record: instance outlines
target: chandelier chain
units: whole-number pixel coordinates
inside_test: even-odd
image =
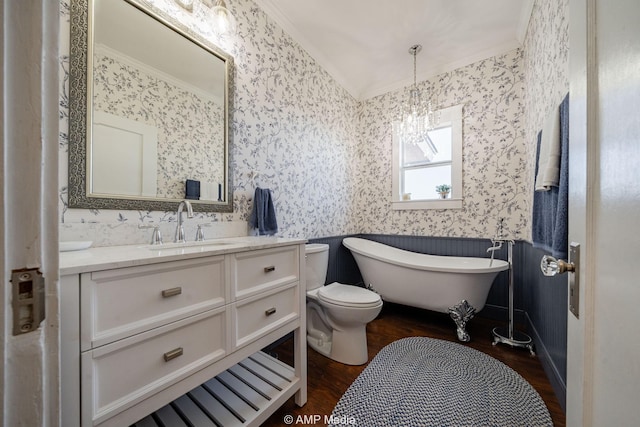
[[[415,50],[413,51],[414,61],[414,89],[417,88],[417,51]]]
[[[400,125],[400,133],[404,142],[419,147],[425,158],[430,161],[438,151],[428,135],[428,131],[437,126],[438,118],[438,114],[433,111],[433,105],[431,100],[423,98],[424,94],[418,89],[417,82],[417,55],[422,49],[421,45],[417,44],[409,47],[409,52],[413,57],[413,72],[414,81],[407,100],[402,112],[402,119]]]

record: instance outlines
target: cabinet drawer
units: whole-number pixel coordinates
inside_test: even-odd
[[[270,288],[275,287],[298,280],[299,276],[298,263],[299,259],[298,246],[285,247],[254,251],[236,254],[231,259],[232,287],[233,297],[237,299],[247,297]]]
[[[227,352],[225,328],[227,323],[227,308],[223,307],[182,320],[169,325],[92,350],[82,353],[82,388],[90,402],[85,409],[91,413],[83,412],[84,425],[95,425],[134,405],[149,396],[188,376],[225,356]]]
[[[225,278],[225,267],[224,256],[186,260],[82,274],[82,301],[81,320],[82,350],[93,348],[181,319],[224,305],[228,297]]]
[[[233,304],[233,312],[235,328],[234,348],[238,348],[292,320],[299,317],[299,305],[298,282],[286,287],[237,302]]]

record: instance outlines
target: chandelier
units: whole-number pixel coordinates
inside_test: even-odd
[[[422,50],[422,45],[414,45],[409,48],[409,52],[414,58],[414,80],[413,85],[410,90],[408,99],[402,104],[402,115],[399,130],[403,142],[419,146],[424,153],[425,158],[431,161],[438,151],[428,135],[428,131],[436,127],[439,120],[439,114],[434,111],[434,106],[430,99],[424,99],[421,91],[417,88],[416,73],[416,56]]]

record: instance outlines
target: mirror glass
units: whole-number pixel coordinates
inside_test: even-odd
[[[172,210],[182,198],[192,199],[196,210],[230,212],[232,208],[228,167],[229,163],[228,118],[232,58],[178,23],[169,21],[150,5],[140,0],[80,0],[72,2],[72,40],[70,78],[70,143],[69,206],[86,208]]]

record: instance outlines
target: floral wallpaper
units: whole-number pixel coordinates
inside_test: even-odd
[[[391,209],[392,182],[391,178],[392,136],[390,123],[398,118],[398,107],[408,94],[401,90],[385,94],[363,102],[359,117],[362,141],[358,149],[358,190],[356,202],[357,221],[360,231],[370,233],[487,238],[494,236],[499,218],[505,218],[505,234],[516,239],[526,236],[528,223],[526,186],[524,180],[527,174],[527,161],[524,143],[524,106],[523,94],[524,74],[521,49],[517,49],[437,76],[418,84],[422,90],[435,95],[441,108],[463,104],[463,208],[442,210],[411,210],[395,211]]]
[[[184,87],[180,87],[159,77],[158,73],[139,67],[108,50],[94,54],[94,110],[108,113],[153,126],[158,130],[157,149],[158,153],[157,170],[157,196],[161,198],[185,198],[185,179],[194,179],[216,185],[224,181],[224,127],[219,125],[223,122],[223,107],[212,98],[208,98]]]
[[[186,220],[187,237],[193,233],[198,222],[214,222],[214,226],[207,229],[207,237],[247,234],[247,222],[255,186],[273,190],[280,236],[313,238],[362,232],[373,233],[492,238],[499,218],[505,218],[506,235],[515,239],[530,239],[531,191],[534,135],[548,106],[561,100],[568,86],[565,65],[567,58],[566,14],[568,1],[537,0],[524,47],[431,78],[419,84],[423,89],[435,92],[442,107],[463,104],[463,208],[455,210],[399,211],[391,210],[391,124],[406,93],[402,89],[360,102],[352,98],[290,37],[250,0],[235,0],[228,4],[239,23],[236,35],[222,39],[212,33],[204,17],[205,9],[201,2],[194,2],[194,12],[183,11],[174,0],[150,0],[154,5],[235,57],[235,80],[231,161],[235,211],[229,214],[199,214],[195,220]],[[66,205],[68,104],[68,0],[62,0],[60,120],[60,182],[61,240],[92,239],[97,246],[144,242],[151,234],[137,229],[138,224],[159,223],[166,236],[174,231],[175,212],[122,211],[71,209]]]
[[[197,218],[186,220],[185,228],[189,240],[194,236],[197,223],[214,222],[213,227],[204,229],[207,237],[223,237],[248,234],[247,222],[255,187],[271,188],[274,197],[280,235],[291,237],[317,237],[357,232],[353,218],[353,203],[355,191],[355,155],[357,144],[357,117],[358,103],[325,72],[300,46],[275,24],[250,0],[235,0],[228,4],[238,23],[237,34],[228,38],[220,38],[212,33],[204,16],[208,9],[200,2],[194,2],[193,13],[182,9],[172,0],[152,0],[153,5],[234,56],[235,80],[231,160],[231,170],[234,195],[234,212],[229,214],[197,213]],[[62,0],[61,4],[60,177],[61,240],[93,240],[95,245],[142,243],[151,237],[150,230],[138,230],[138,225],[159,224],[166,240],[175,230],[175,212],[70,209],[66,203],[68,127],[68,104],[69,0]]]
[[[528,167],[527,191],[530,196],[528,204],[532,206],[535,163],[536,155],[537,133],[542,127],[545,118],[553,108],[557,108],[569,90],[569,0],[536,0],[534,6],[524,45],[525,91],[526,118],[525,129],[525,147],[527,151]],[[526,239],[531,240],[531,234],[530,229]]]

